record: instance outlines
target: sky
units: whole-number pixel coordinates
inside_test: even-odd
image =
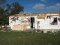
[[[7,3],[11,3],[10,4],[16,1],[19,2],[20,5],[24,6],[24,12],[27,13],[38,13],[51,12],[60,12],[60,0],[8,0]]]

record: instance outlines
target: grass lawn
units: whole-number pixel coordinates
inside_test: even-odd
[[[52,34],[54,33],[48,34],[50,33],[46,34],[48,33],[43,34],[45,33],[38,33],[26,32],[0,32],[0,45],[60,45],[60,33]]]

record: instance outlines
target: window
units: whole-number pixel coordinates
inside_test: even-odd
[[[40,24],[39,26],[40,22],[39,20],[37,23],[37,28],[40,28]]]
[[[58,18],[58,21],[60,21],[60,18]]]
[[[52,17],[48,16],[46,17],[50,19]]]
[[[51,24],[52,25],[57,25],[57,18],[56,16]]]
[[[40,22],[41,21],[36,22],[39,24]]]

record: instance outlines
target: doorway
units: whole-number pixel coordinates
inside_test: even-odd
[[[35,18],[33,17],[31,17],[31,28],[35,28],[34,27]]]

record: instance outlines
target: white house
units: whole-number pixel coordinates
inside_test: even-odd
[[[55,31],[59,31],[60,29],[60,13],[58,12],[51,13],[53,12],[49,13],[45,13],[35,14],[16,14],[9,17],[9,24],[12,30],[23,31],[25,31],[31,29],[38,29],[45,32],[50,31],[54,32]]]

